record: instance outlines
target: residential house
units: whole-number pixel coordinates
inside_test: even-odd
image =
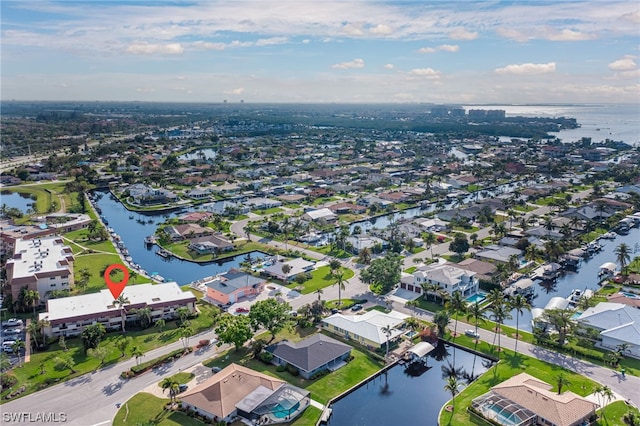
[[[235,248],[232,242],[218,234],[219,235],[208,235],[189,239],[189,249],[195,251],[200,254],[205,254],[210,253],[218,255],[225,252],[231,251]]]
[[[152,321],[160,319],[172,319],[177,317],[177,308],[186,307],[191,313],[195,312],[196,297],[189,291],[182,290],[178,284],[174,282],[155,285],[149,284],[129,285],[123,290],[122,295],[129,302],[122,306],[114,304],[114,297],[108,289],[104,289],[97,293],[47,300],[47,312],[39,314],[39,320],[48,320],[48,326],[44,328],[44,334],[49,337],[68,336],[80,335],[84,327],[98,323],[102,324],[107,330],[121,330],[123,319],[126,323],[136,321],[136,310],[147,307],[151,309]]]
[[[208,221],[212,217],[212,213],[208,212],[200,211],[195,212],[189,212],[182,215],[177,218],[180,222],[195,222]]]
[[[350,203],[338,203],[327,207],[336,214],[345,214],[349,213],[358,214],[362,214],[366,213],[367,208],[366,207]]]
[[[520,373],[491,388],[490,391],[474,399],[471,405],[472,410],[487,419],[500,425],[508,426],[517,425],[579,426],[590,424],[599,405],[570,391],[559,394],[553,390],[553,386],[526,373]]]
[[[497,270],[497,268],[495,264],[489,262],[485,262],[477,259],[469,258],[457,263],[457,267],[476,273],[475,277],[480,281],[491,282]]]
[[[278,200],[275,200],[267,198],[250,198],[243,203],[245,207],[249,208],[251,210],[258,210],[274,208],[282,206],[282,202]]]
[[[392,311],[387,313],[375,310],[370,310],[361,315],[343,315],[339,313],[330,316],[322,320],[322,328],[326,330],[349,340],[355,340],[360,344],[370,349],[376,349],[384,347],[387,341],[393,341],[397,339],[406,332],[402,327],[405,321],[409,316],[396,311]]]
[[[518,249],[510,247],[495,245],[490,245],[485,247],[481,251],[477,252],[475,256],[477,259],[484,260],[495,263],[497,262],[504,263],[509,263],[511,256],[515,256],[519,260],[522,255],[522,251]]]
[[[296,259],[286,260],[279,259],[271,265],[263,269],[262,272],[267,275],[277,278],[286,282],[300,274],[314,271],[315,263],[301,258],[294,258]],[[286,264],[288,271],[286,274],[283,270]]]
[[[346,238],[346,243],[352,246],[354,254],[359,254],[362,250],[366,248],[370,250],[370,251],[374,249],[374,247],[379,246],[384,249],[384,248],[388,247],[388,242],[380,238],[374,236],[363,234],[358,234],[356,235],[352,235]]]
[[[478,292],[479,286],[479,281],[476,277],[476,273],[459,267],[455,264],[449,263],[421,265],[411,274],[403,273],[401,277],[400,288],[414,292],[419,295],[423,294],[423,285],[437,285],[439,289],[446,291],[451,296],[455,291],[459,291],[465,297],[470,296]]]
[[[42,238],[37,238],[26,240],[20,239],[15,242],[13,257],[6,262],[6,269],[7,283],[14,301],[18,299],[21,290],[24,286],[29,290],[33,290],[39,292],[40,303],[44,303],[52,290],[69,290],[73,286],[74,280],[73,268],[74,260],[72,249],[65,245],[61,237],[51,236]]]
[[[322,209],[312,210],[308,211],[302,215],[302,219],[309,222],[332,222],[337,220],[337,216],[328,208],[320,208]]]
[[[226,273],[217,276],[203,283],[206,288],[206,299],[214,303],[222,305],[238,302],[239,298],[246,297],[255,296],[262,292],[267,282],[264,278],[259,278],[243,272],[232,269]]]
[[[309,391],[297,387],[275,378],[233,363],[216,374],[182,394],[180,399],[183,409],[195,412],[206,417],[212,421],[230,423],[239,417],[249,424],[255,424],[266,425],[280,423],[288,423],[300,415],[310,403]]]
[[[602,340],[598,345],[604,348],[615,351],[618,346],[625,343],[629,345],[628,354],[640,359],[640,310],[634,308],[626,304],[607,302],[601,302],[595,306],[587,309],[575,319],[576,321],[584,326],[591,328],[598,331]]]
[[[134,203],[139,205],[160,204],[176,201],[179,197],[173,192],[163,188],[155,188],[142,184],[134,184],[127,187],[127,190]]]
[[[265,350],[273,355],[272,363],[276,365],[281,365],[285,366],[290,365],[298,369],[300,376],[310,380],[316,374],[329,370],[333,371],[345,365],[350,356],[352,347],[322,334],[318,333],[311,336],[299,342],[282,341],[268,347]]]
[[[208,227],[204,227],[198,224],[194,223],[186,223],[188,224],[183,224],[171,226],[167,226],[164,232],[170,235],[171,239],[176,240],[181,240],[189,238],[193,238],[208,235],[212,235],[214,231],[213,229]]]

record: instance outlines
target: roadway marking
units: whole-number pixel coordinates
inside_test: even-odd
[[[100,423],[97,423],[90,426],[98,426],[106,424],[111,423],[111,420],[106,420],[108,421],[104,421]]]

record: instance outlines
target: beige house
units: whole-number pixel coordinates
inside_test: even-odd
[[[585,424],[590,424],[590,419],[595,416],[595,411],[598,405],[570,391],[559,394],[553,390],[553,386],[524,372],[495,386],[487,393],[473,400],[471,407],[474,412],[498,424],[508,426],[542,425],[549,426],[579,426]]]

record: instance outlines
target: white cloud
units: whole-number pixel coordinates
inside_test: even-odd
[[[622,79],[636,79],[640,78],[640,69],[636,69],[634,70],[624,71],[617,73],[616,72],[616,76]]]
[[[237,95],[241,95],[244,91],[245,89],[242,87],[238,88],[236,88],[229,90],[227,90],[223,92],[224,94]]]
[[[532,63],[516,64],[507,65],[506,67],[500,68],[495,69],[495,72],[499,74],[531,75],[551,73],[555,72],[556,68],[556,62],[551,62],[546,64],[536,64]]]
[[[453,53],[459,51],[459,46],[457,45],[442,44],[434,48],[435,47],[424,47],[419,49],[418,52],[421,53],[425,54],[434,53],[439,51],[443,51]]]
[[[640,14],[639,10],[634,12],[629,12],[624,14],[619,18],[623,21],[630,22],[628,23],[635,24],[640,24]]]
[[[463,28],[457,28],[448,34],[449,38],[456,40],[473,40],[477,38],[479,34],[477,33],[479,32],[474,32],[468,31]]]
[[[547,33],[545,38],[552,41],[578,41],[591,40],[596,36],[585,33],[579,31],[575,31],[570,29],[563,29],[559,32],[553,29],[549,29],[548,33]]]
[[[126,52],[131,54],[140,55],[160,54],[169,55],[178,55],[183,53],[184,49],[180,43],[158,44],[153,44],[146,42],[136,42],[126,47]]]
[[[193,43],[193,46],[200,49],[211,50],[218,50],[220,51],[225,49],[225,43],[207,42],[201,41],[197,41]]]
[[[369,29],[370,33],[377,35],[388,35],[393,33],[393,29],[389,26],[384,24],[379,24]]]
[[[360,68],[364,68],[365,64],[363,59],[357,58],[352,61],[349,61],[335,64],[331,66],[334,69],[349,69]]]
[[[521,42],[525,42],[529,40],[534,37],[527,35],[522,32],[515,29],[509,28],[499,28],[495,31],[499,36],[516,41]]]
[[[312,41],[309,39],[303,39],[302,42],[304,44],[308,44]]]
[[[416,68],[418,69],[413,69],[408,72],[409,75],[413,76],[422,77],[430,79],[439,79],[442,73],[431,68]]]
[[[636,56],[631,55],[627,55],[623,58],[608,64],[608,69],[615,71],[627,71],[635,69],[637,65],[635,61]]]
[[[145,93],[152,93],[156,92],[156,89],[152,88],[136,88],[136,92]]]
[[[350,36],[354,36],[359,37],[364,35],[365,33],[362,28],[363,27],[362,23],[348,23],[344,25],[343,24],[342,31],[343,33]]]
[[[287,37],[273,37],[265,39],[260,39],[254,44],[257,46],[264,46],[280,44],[286,43],[288,41]]]
[[[394,68],[394,64],[390,63],[384,65],[384,68],[388,70],[393,70]]]
[[[454,45],[445,44],[438,46],[438,48],[439,50],[453,53],[459,51],[459,47],[458,45]]]

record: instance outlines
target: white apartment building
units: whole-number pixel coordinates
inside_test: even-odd
[[[453,264],[447,263],[442,264],[433,264],[420,266],[411,274],[402,273],[400,288],[407,290],[412,291],[418,294],[423,294],[423,284],[436,284],[450,295],[459,290],[464,297],[470,296],[478,292],[479,286],[479,280],[475,277],[476,273],[458,267]]]
[[[74,280],[73,269],[74,258],[71,248],[65,245],[61,237],[51,236],[49,237],[26,239],[20,239],[15,242],[14,253],[12,259],[8,260],[6,265],[7,277],[13,299],[17,300],[23,286],[30,290],[37,290],[42,304],[48,297],[48,291],[71,289]]]
[[[39,314],[39,319],[47,319],[50,325],[43,330],[48,337],[59,336],[73,336],[81,334],[84,327],[97,323],[102,323],[107,331],[120,330],[124,319],[125,324],[135,321],[137,317],[136,310],[147,307],[151,308],[152,322],[161,319],[172,319],[177,317],[176,310],[181,307],[186,307],[192,314],[195,310],[196,297],[189,291],[182,290],[176,282],[160,284],[143,284],[126,286],[121,295],[129,302],[121,306],[114,303],[114,298],[107,288],[97,293],[47,300],[47,312]]]

